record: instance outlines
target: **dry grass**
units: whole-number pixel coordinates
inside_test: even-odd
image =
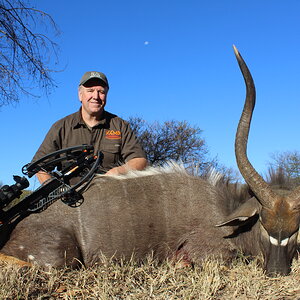
[[[267,278],[254,261],[247,264],[241,259],[237,260],[228,268],[221,263],[212,259],[205,262],[202,267],[187,268],[181,269],[167,262],[159,264],[150,257],[144,264],[138,264],[133,261],[126,263],[117,263],[103,258],[102,263],[92,268],[76,270],[64,269],[60,270],[52,269],[47,271],[37,267],[20,269],[10,265],[3,265],[0,274],[0,299],[246,299],[300,299],[300,261],[295,261],[291,275],[285,277]]]

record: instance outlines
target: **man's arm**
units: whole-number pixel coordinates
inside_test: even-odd
[[[59,142],[59,141],[63,139],[59,136],[59,132],[61,132],[60,128],[61,128],[60,121],[54,123],[49,130],[42,143],[35,154],[31,162],[34,162],[40,159],[46,155],[61,149],[61,146]],[[51,178],[51,175],[44,171],[40,171],[35,174],[41,184],[45,182],[47,180]]]
[[[126,174],[128,171],[133,170],[142,170],[146,168],[147,164],[147,160],[144,158],[134,158],[130,160],[123,165],[113,168],[106,173],[106,175],[117,175]]]

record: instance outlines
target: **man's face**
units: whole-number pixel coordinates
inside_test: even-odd
[[[91,115],[98,116],[102,114],[104,107],[106,103],[106,99],[108,90],[108,88],[102,85],[101,84],[98,80],[96,80],[90,79],[84,86],[80,86],[79,89],[79,100],[81,100],[83,113],[88,113],[86,114]]]

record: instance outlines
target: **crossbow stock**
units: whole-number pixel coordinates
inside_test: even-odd
[[[17,199],[22,194],[22,190],[29,186],[29,182],[25,177],[13,176],[16,183],[10,186],[5,185],[0,188],[0,227],[22,218],[32,213],[37,213],[43,211],[54,202],[59,199],[66,204],[72,207],[80,206],[83,201],[82,193],[88,185],[100,168],[103,156],[100,150],[97,155],[93,155],[94,147],[90,145],[80,145],[56,151],[47,155],[36,161],[25,165],[22,169],[22,173],[30,178],[38,172],[43,171],[51,175],[51,178],[44,183],[29,195],[18,201]],[[70,185],[70,179],[77,177],[79,181],[73,185]]]

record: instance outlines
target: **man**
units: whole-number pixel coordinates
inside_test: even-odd
[[[33,161],[40,159],[43,156],[52,152],[69,147],[85,144],[93,145],[96,154],[100,149],[103,154],[103,168],[107,170],[106,175],[113,175],[124,174],[130,170],[141,170],[145,168],[147,164],[146,156],[138,142],[128,123],[120,118],[104,110],[106,103],[107,95],[109,88],[108,80],[104,74],[100,72],[92,71],[94,72],[86,72],[80,80],[78,92],[81,107],[79,111],[67,116],[53,124],[41,145],[35,155]],[[38,180],[42,183],[51,177],[48,173],[41,171],[37,173]]]

